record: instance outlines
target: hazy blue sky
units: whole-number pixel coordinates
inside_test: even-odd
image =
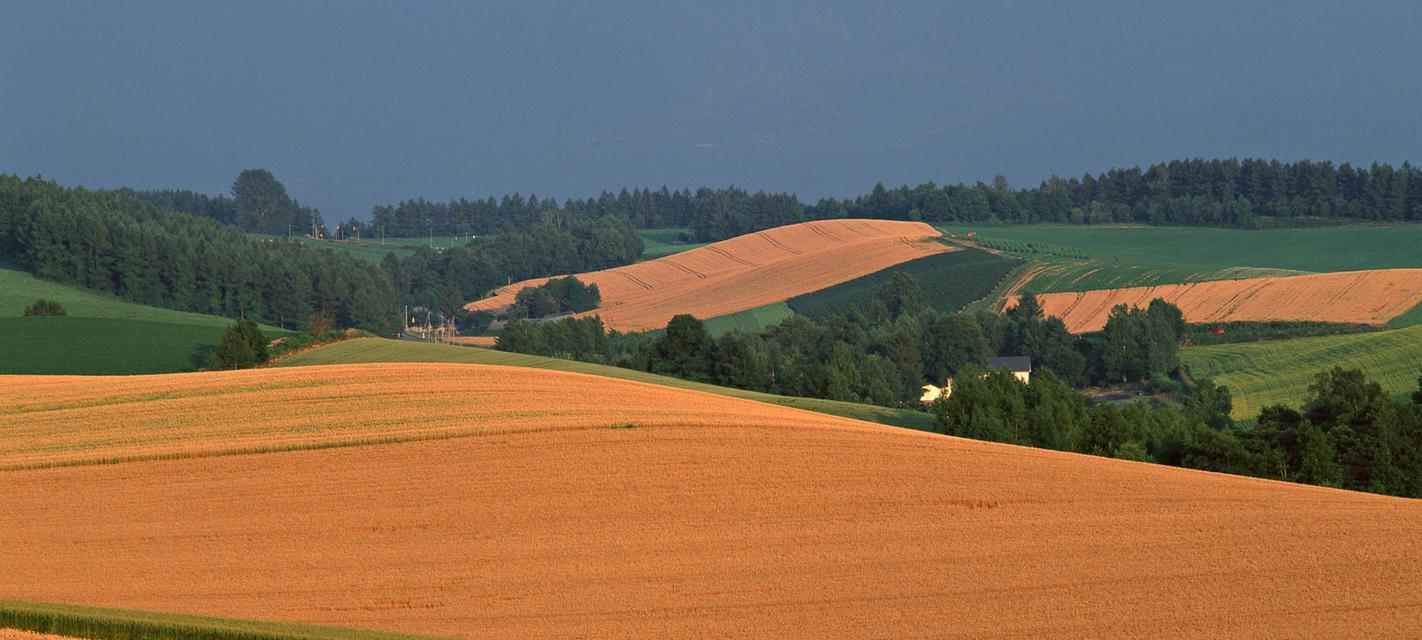
[[[252,3],[0,2],[0,170],[89,186],[177,187],[224,193],[241,168],[269,167],[301,201],[321,207],[328,220],[369,214],[370,205],[420,195],[435,199],[530,191],[562,198],[626,186],[729,185],[796,192],[805,198],[862,193],[876,183],[985,181],[1000,172],[1016,183],[1184,156],[1251,156],[1397,162],[1422,158],[1422,2],[1161,2],[784,3],[771,7],[727,3],[449,3]]]

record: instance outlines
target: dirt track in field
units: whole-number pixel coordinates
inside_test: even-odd
[[[703,319],[733,313],[781,301],[873,273],[896,264],[954,249],[935,241],[940,232],[921,222],[847,219],[808,222],[752,233],[643,263],[577,275],[580,280],[598,285],[602,298],[601,306],[587,315],[599,314],[610,329],[638,331],[663,328],[673,315],[686,312]],[[548,278],[538,278],[503,287],[494,296],[465,305],[469,311],[499,311],[510,306],[518,290],[546,282]]]
[[[71,433],[125,421],[98,450],[123,451],[173,429],[193,430],[174,447],[223,438],[232,429],[280,443],[297,429],[288,414],[303,413],[353,433],[444,428],[475,436],[341,448],[0,472],[0,548],[13,550],[0,566],[0,593],[13,598],[477,637],[863,637],[956,635],[978,637],[1415,637],[1422,632],[1422,502],[1248,479],[942,437],[688,391],[556,372],[464,365],[360,365],[126,378],[3,378],[8,457],[19,406],[67,415],[83,402],[108,407],[48,425],[56,443],[86,439]],[[243,391],[193,404],[190,396],[226,388]],[[411,393],[435,418],[425,419],[399,399]],[[341,390],[377,394],[372,404],[356,406]]]
[[[449,339],[454,343],[459,344],[486,347],[493,347],[497,342],[497,336],[460,336]]]
[[[1123,304],[1144,308],[1152,299],[1161,298],[1179,307],[1187,321],[1198,323],[1240,321],[1299,320],[1347,323],[1382,324],[1422,302],[1422,269],[1386,269],[1281,277],[1258,278],[1036,295],[1046,315],[1060,317],[1073,333],[1097,331],[1103,328],[1112,306]]]

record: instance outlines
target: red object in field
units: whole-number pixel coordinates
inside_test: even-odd
[[[1210,329],[1210,333],[1215,334],[1224,334],[1226,329],[1217,327]]]
[[[972,238],[975,236],[975,232],[967,232],[966,237],[968,238]]]

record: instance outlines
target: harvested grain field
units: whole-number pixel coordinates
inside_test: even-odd
[[[1281,277],[1255,278],[1066,293],[1037,294],[1046,315],[1060,317],[1073,333],[1096,331],[1103,328],[1112,306],[1122,304],[1143,308],[1153,299],[1160,298],[1178,306],[1188,322],[1200,323],[1240,321],[1299,320],[1382,325],[1422,302],[1422,269],[1384,269]]]
[[[687,312],[700,318],[717,317],[781,301],[858,278],[906,261],[954,249],[935,240],[941,233],[924,223],[877,220],[842,219],[800,223],[745,235],[648,262],[577,275],[584,282],[597,284],[602,296],[601,306],[585,315],[600,315],[609,328],[627,332],[663,328],[673,315]],[[512,284],[498,290],[494,296],[465,305],[469,311],[500,311],[512,304],[518,290],[547,282],[545,277]]]
[[[564,373],[475,366],[409,364],[344,366],[252,371],[109,379],[78,393],[78,379],[1,379],[0,422],[8,434],[47,414],[77,412],[92,422],[47,421],[53,433],[103,425],[107,414],[127,415],[126,427],[75,456],[127,451],[127,439],[150,442],[179,422],[156,424],[133,416],[182,412],[190,423],[212,422],[281,444],[296,428],[285,414],[342,412],[342,428],[362,433],[443,428],[463,437],[323,449],[0,471],[0,548],[24,550],[5,557],[0,588],[7,597],[473,637],[917,637],[946,633],[975,637],[1415,637],[1422,633],[1422,502],[942,437],[687,391]],[[423,387],[430,418],[372,404],[359,411],[318,399],[356,384],[387,402]],[[223,385],[246,389],[236,398],[211,395]],[[303,384],[342,381],[308,397]],[[268,409],[249,413],[234,409],[236,399]],[[208,393],[208,403],[184,404],[196,391]],[[221,439],[221,427],[188,438]],[[56,443],[84,437],[55,433]]]
[[[76,640],[71,637],[42,633],[38,633],[16,629],[0,628],[0,640]]]
[[[760,418],[766,405],[700,393],[668,396],[660,386],[582,374],[559,374],[519,367],[447,365],[376,364],[272,369],[237,375],[227,372],[115,377],[79,376],[0,376],[0,450],[0,470],[138,460],[197,457],[533,431],[602,428],[617,422],[645,426],[771,424]],[[806,425],[839,424],[845,420],[812,412],[795,412]]]

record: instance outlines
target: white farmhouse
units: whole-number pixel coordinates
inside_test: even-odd
[[[1011,372],[1016,379],[1023,384],[1029,384],[1032,367],[1030,357],[1026,356],[990,357],[986,362],[988,369]],[[945,384],[942,388],[931,384],[923,384],[920,402],[929,405],[940,398],[945,398],[951,395],[953,386],[953,379],[945,380]]]

